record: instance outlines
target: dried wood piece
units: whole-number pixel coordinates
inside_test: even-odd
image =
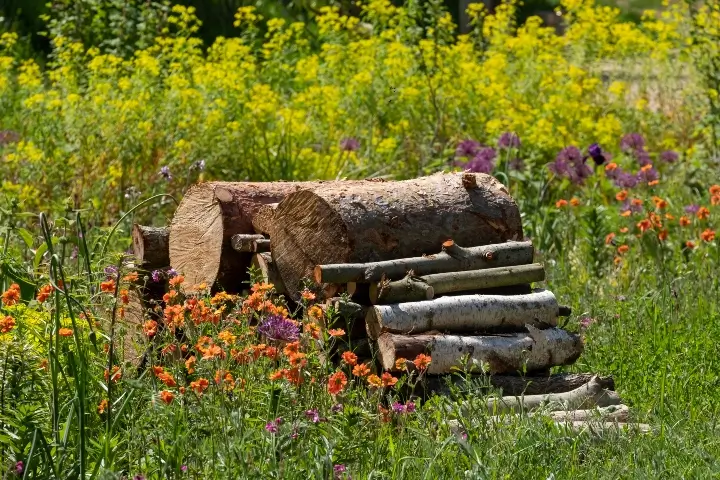
[[[170,265],[169,256],[169,227],[153,227],[134,224],[132,234],[133,252],[137,260],[137,265],[144,270],[149,271],[165,268]]]
[[[477,187],[469,189],[463,187],[460,173],[439,173],[431,176],[395,182],[364,182],[353,184],[337,184],[290,194],[280,203],[275,213],[272,226],[273,255],[292,298],[298,297],[302,278],[312,277],[315,265],[373,262],[413,257],[434,253],[441,243],[451,238],[462,244],[473,246],[493,244],[522,238],[522,228],[518,207],[502,184],[489,175],[475,174]],[[339,291],[340,284],[357,280],[352,278],[334,283]],[[327,285],[322,285],[322,289],[327,291]]]
[[[557,328],[541,330],[527,324],[528,333],[480,336],[434,335],[420,335],[410,336],[385,333],[378,338],[379,357],[384,369],[393,370],[397,358],[413,359],[420,353],[430,354],[432,361],[426,372],[431,375],[449,373],[459,367],[471,368],[473,360],[486,363],[490,374],[515,373],[526,369],[531,372],[556,366],[572,364],[583,352],[583,344],[580,336]],[[461,360],[465,355],[469,356],[467,365],[461,365]]]
[[[253,255],[251,262],[251,265],[259,270],[262,282],[274,285],[275,292],[279,295],[285,294],[285,287],[277,271],[277,269],[269,252],[263,252]]]
[[[237,234],[231,237],[231,245],[234,250],[238,252],[248,252],[257,253],[256,245],[255,241],[261,241],[266,240],[263,235],[255,234]]]
[[[254,234],[252,220],[263,205],[277,203],[290,193],[303,189],[318,187],[333,182],[204,182],[192,186],[186,193],[175,213],[170,228],[169,251],[170,265],[185,277],[189,285],[204,283],[211,286],[217,282],[230,293],[237,293],[243,289],[242,283],[248,280],[248,270],[252,254],[233,250],[230,239],[236,234]]]
[[[649,424],[617,422],[578,421],[567,422],[561,421],[554,423],[560,428],[568,428],[575,432],[582,433],[591,433],[597,435],[602,435],[611,432],[618,432],[622,431],[626,432],[643,433],[652,433],[652,428]]]
[[[554,420],[560,422],[570,421],[571,422],[603,421],[618,422],[628,422],[630,410],[627,405],[621,404],[590,409],[586,409],[565,411],[557,411],[545,413],[537,413],[538,415],[542,414],[548,416]]]
[[[417,334],[435,329],[446,332],[458,333],[469,332],[517,331],[528,325],[545,328],[557,326],[559,306],[553,293],[547,290],[537,290],[531,294],[510,296],[496,295],[463,295],[443,297],[431,300],[401,303],[389,305],[376,305],[369,310],[365,320],[370,337],[376,339],[383,333]]]
[[[276,209],[279,203],[272,203],[270,204],[262,205],[258,210],[252,220],[253,227],[256,233],[270,235],[271,233],[272,220]]]
[[[313,276],[316,283],[378,282],[384,277],[390,280],[404,278],[410,270],[417,276],[423,276],[432,274],[475,270],[506,266],[531,264],[533,260],[534,248],[531,242],[522,242],[510,241],[505,243],[466,248],[454,247],[450,250],[443,251],[436,254],[410,258],[402,258],[394,260],[365,263],[326,264],[315,266]]]
[[[469,271],[440,273],[417,277],[408,275],[404,279],[392,282],[373,283],[370,287],[370,299],[373,304],[384,304],[431,299],[435,295],[457,292],[462,292],[527,284],[534,282],[539,282],[545,280],[545,270],[541,264],[530,264]]]

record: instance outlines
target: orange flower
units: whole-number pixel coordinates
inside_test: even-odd
[[[615,265],[619,265],[622,261],[623,260],[619,257],[615,257],[614,259],[614,263]]]
[[[157,378],[167,386],[169,387],[173,387],[177,386],[177,384],[174,378],[171,374],[167,372],[164,372],[158,375],[157,374]]]
[[[716,206],[720,205],[720,194],[719,194],[711,197],[711,205]]]
[[[652,198],[655,205],[657,209],[663,209],[667,207],[667,201],[659,197],[655,196],[652,197]]]
[[[386,387],[389,386],[393,386],[397,383],[398,379],[390,374],[389,372],[384,372],[381,377],[382,385]]]
[[[103,414],[107,408],[108,406],[108,401],[107,399],[103,399],[100,403],[97,408],[98,414]]]
[[[315,339],[319,339],[321,331],[319,325],[315,323],[305,323],[303,329],[305,333],[309,333],[311,337]]]
[[[628,192],[625,190],[621,190],[623,191],[618,192],[615,197],[617,201],[624,201],[626,200],[628,196]]]
[[[621,216],[625,217],[629,217],[632,213],[630,210],[626,210],[621,213]]]
[[[624,227],[620,229],[620,232],[623,233],[623,234],[628,232],[630,230],[626,227]]]
[[[271,284],[262,282],[263,283],[258,283],[254,284],[251,288],[252,293],[262,293],[267,292],[273,289],[275,285]]]
[[[395,364],[395,369],[400,370],[405,370],[407,362],[408,361],[404,358],[401,357],[396,359]]]
[[[217,357],[224,359],[226,355],[222,348],[216,345],[210,345],[206,350],[202,358],[204,360],[208,360],[213,359]]]
[[[210,302],[213,306],[227,302],[233,302],[237,300],[237,296],[230,295],[223,291],[216,293],[210,300]]]
[[[299,352],[300,341],[296,341],[295,342],[289,343],[283,348],[283,353],[288,357],[293,354]]]
[[[611,162],[605,166],[605,171],[610,172],[615,170],[619,167],[618,166],[615,162]]]
[[[701,238],[706,242],[712,242],[715,238],[715,231],[709,229],[705,229],[701,234]]]
[[[573,197],[570,201],[570,205],[574,207],[576,207],[580,205],[580,200],[575,197]]]
[[[637,225],[641,232],[644,232],[652,228],[651,220],[645,219],[640,222]]]
[[[413,362],[416,367],[420,370],[425,370],[430,365],[431,361],[432,360],[430,356],[423,354],[419,354],[415,359]]]
[[[207,284],[204,282],[201,283],[195,285],[190,289],[196,291],[201,292],[207,289]]]
[[[641,206],[643,205],[643,201],[644,200],[635,198],[631,200],[631,204],[634,206]]]
[[[291,366],[301,368],[306,366],[307,364],[306,354],[302,353],[295,353],[289,357],[289,361],[291,365]]]
[[[709,189],[710,194],[714,196],[719,195],[720,195],[720,185],[716,184],[713,184]]]
[[[182,385],[179,389],[180,394],[183,394],[184,395],[186,391],[186,388],[183,386]]]
[[[167,390],[163,390],[160,394],[160,398],[164,403],[168,405],[172,402],[175,397],[175,396],[172,392]]]
[[[197,360],[196,356],[192,355],[185,362],[185,367],[188,373],[189,374],[190,374],[194,373],[195,369],[194,368],[195,365]]]
[[[177,295],[177,291],[173,289],[172,289],[163,295],[163,302],[168,303],[170,303]]]
[[[629,250],[629,246],[625,245],[622,245],[618,247],[618,253],[622,255],[623,254],[627,253]]]
[[[555,204],[557,208],[561,208],[567,206],[568,204],[567,200],[561,199],[560,199]]]
[[[701,207],[697,212],[696,214],[698,218],[702,220],[705,219],[709,218],[710,212],[706,207]]]
[[[15,327],[16,323],[13,317],[9,316],[5,316],[4,319],[0,319],[0,333],[4,334],[9,332]]]
[[[328,331],[328,334],[332,337],[339,337],[345,335],[346,332],[342,329],[332,329]]]
[[[355,366],[357,363],[357,356],[354,352],[347,351],[342,354],[342,358],[345,363],[350,366]]]
[[[314,305],[308,309],[308,317],[309,317],[314,320],[319,321],[323,316],[323,311],[319,306],[315,305]]]
[[[134,282],[138,281],[139,277],[138,273],[136,272],[132,272],[122,278],[125,281],[130,282]]]
[[[648,182],[648,186],[654,186],[659,184],[659,180],[655,180]]]
[[[46,371],[49,364],[48,359],[43,359],[40,363],[39,368]],[[2,323],[0,320],[0,324]]]
[[[279,351],[277,347],[269,346],[268,348],[267,346],[263,352],[264,356],[271,359],[277,359],[279,354]]]
[[[605,236],[605,244],[610,244],[616,236],[617,235],[613,232],[612,232]]]
[[[104,282],[101,282],[101,291],[106,292],[113,293],[115,289],[116,285],[115,280],[111,279]]]
[[[176,287],[182,284],[183,284],[185,279],[183,275],[177,275],[169,280],[169,285],[173,287]]]
[[[197,395],[202,395],[204,391],[208,388],[209,384],[209,381],[205,378],[201,378],[192,382],[191,381],[190,386],[194,391]]]
[[[338,371],[329,377],[328,384],[328,392],[332,395],[336,395],[341,392],[347,384],[347,377],[342,371]]]
[[[218,370],[215,374],[214,379],[216,384],[220,385],[221,383],[224,384],[224,388],[227,390],[231,390],[235,388],[235,382],[233,377],[231,373],[225,370]]]
[[[153,374],[157,376],[158,375],[163,373],[164,372],[164,368],[160,366],[152,366]]]
[[[218,338],[224,342],[226,346],[229,346],[235,343],[237,336],[232,334],[231,332],[227,330],[223,330],[218,334]]]
[[[668,235],[668,231],[666,228],[658,233],[658,238],[660,241],[664,241],[667,239]]]
[[[640,171],[646,172],[652,169],[653,167],[653,165],[652,164],[648,164],[641,167]]]
[[[278,380],[282,379],[285,375],[287,370],[283,369],[277,371],[270,374],[269,376],[270,380]]]
[[[380,413],[382,422],[387,423],[391,421],[391,417],[390,410],[385,408],[380,405],[378,405],[378,412]]]
[[[362,377],[367,376],[370,372],[370,370],[367,364],[358,364],[353,368],[352,373],[355,376]]]
[[[165,356],[176,351],[176,345],[174,344],[169,344],[161,350],[161,355],[164,356]]]
[[[158,324],[155,320],[149,320],[145,322],[143,326],[143,330],[144,334],[148,337],[152,337],[156,335],[157,334]]]
[[[381,379],[377,375],[373,374],[367,377],[368,384],[374,387],[382,387],[382,383]]]
[[[681,216],[679,220],[679,224],[683,227],[687,226],[691,224],[691,222],[689,218],[685,216]]]
[[[127,305],[128,303],[129,305],[129,293],[127,289],[124,289],[119,292],[122,303]]]
[[[666,213],[665,216],[666,219],[671,221],[675,219],[675,218],[672,214]]]
[[[58,332],[58,335],[62,337],[68,337],[73,336],[73,330],[69,328],[60,328]]]
[[[694,249],[695,247],[695,243],[691,241],[687,241],[686,244],[685,244],[688,249]]]
[[[110,378],[114,383],[118,381],[122,378],[122,372],[119,366],[114,366],[112,370],[112,375],[111,377],[107,369],[105,370],[104,375],[105,381],[108,382]]]
[[[315,300],[316,296],[315,294],[306,289],[305,288],[301,294],[302,299],[306,300],[307,301],[311,301]]]
[[[2,293],[2,299],[3,303],[7,306],[11,306],[17,304],[20,299],[20,289],[19,284],[13,283],[6,292]]]
[[[301,375],[299,368],[293,368],[285,371],[285,379],[290,383],[297,386],[303,384],[303,378]]]
[[[43,303],[44,302],[48,299],[51,294],[53,290],[52,286],[48,284],[49,285],[44,285],[40,290],[36,298],[39,303]]]

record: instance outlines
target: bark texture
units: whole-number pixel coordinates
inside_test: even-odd
[[[265,240],[265,237],[263,235],[255,234],[237,234],[232,236],[231,241],[231,245],[234,250],[238,252],[249,253],[258,253],[254,242],[261,240]]]
[[[493,244],[522,239],[522,227],[518,207],[502,184],[489,175],[475,174],[476,186],[467,189],[463,184],[461,174],[440,174],[397,182],[378,182],[368,181],[352,184],[338,184],[288,195],[279,205],[274,215],[272,231],[273,254],[290,295],[297,301],[302,278],[312,278],[315,265],[373,262],[419,256],[436,252],[439,245],[451,238],[464,245],[473,246]],[[327,285],[321,287],[327,292]]]
[[[252,220],[253,227],[256,233],[270,235],[272,223],[275,211],[279,203],[264,204],[259,208]]]
[[[284,285],[280,277],[271,255],[269,252],[263,252],[252,255],[251,265],[257,268],[260,272],[261,280],[262,282],[274,285],[275,291],[278,295],[282,295],[286,293]]]
[[[455,333],[480,333],[521,330],[526,325],[545,328],[557,326],[559,306],[553,293],[547,290],[538,290],[528,295],[463,295],[443,297],[431,300],[374,306],[367,312],[366,323],[370,337],[376,340],[382,333],[417,334],[433,330]]]
[[[132,233],[133,251],[136,257],[139,267],[146,271],[150,271],[167,267],[170,265],[169,254],[169,227],[152,227],[134,224]]]
[[[169,252],[170,264],[174,269],[183,274],[190,285],[205,283],[212,286],[217,281],[220,286],[230,292],[237,293],[242,289],[242,283],[248,280],[247,272],[251,259],[251,253],[236,252],[231,245],[232,236],[238,234],[254,234],[252,222],[254,216],[263,205],[279,202],[289,194],[305,188],[313,188],[328,184],[323,182],[205,182],[194,185],[187,191],[174,216],[170,229]]]
[[[568,392],[586,384],[594,375],[587,373],[562,373],[553,375],[535,376],[495,375],[484,376],[474,375],[467,379],[463,375],[441,376],[432,376],[426,377],[424,388],[425,394],[434,393],[447,395],[451,393],[449,384],[459,388],[463,392],[480,394],[486,390],[485,385],[501,390],[503,395],[530,395]],[[615,391],[615,382],[611,376],[598,378],[604,388]]]
[[[466,248],[462,248],[459,255],[445,251],[434,254],[410,258],[402,258],[378,262],[360,263],[327,264],[315,266],[313,275],[316,283],[378,282],[383,279],[394,280],[404,278],[411,270],[415,276],[421,276],[439,273],[466,271],[516,265],[524,265],[533,263],[534,249],[531,242],[520,242],[510,241],[505,243]]]
[[[528,333],[484,336],[422,335],[410,336],[385,333],[378,338],[379,358],[384,369],[393,371],[396,358],[414,359],[419,353],[429,354],[433,359],[426,372],[431,375],[451,373],[455,368],[471,368],[473,361],[485,362],[490,374],[517,373],[525,368],[530,372],[573,363],[583,352],[583,344],[579,336],[557,328],[542,330],[527,324]],[[469,354],[468,365],[461,365],[461,359]]]

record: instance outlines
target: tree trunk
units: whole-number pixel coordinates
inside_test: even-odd
[[[530,372],[557,366],[572,364],[582,354],[583,346],[580,336],[557,328],[540,330],[528,324],[529,333],[483,336],[430,335],[405,336],[386,333],[378,338],[379,356],[384,369],[393,371],[396,359],[401,358],[412,360],[420,353],[428,354],[433,359],[426,372],[431,375],[449,373],[457,367],[471,369],[474,360],[485,364],[489,374],[514,373],[526,370]],[[462,356],[470,355],[466,366],[461,364]]]
[[[532,242],[512,242],[476,247],[447,250],[444,246],[443,251],[435,254],[411,258],[403,258],[385,261],[355,264],[333,264],[317,265],[314,269],[314,279],[316,283],[378,282],[385,278],[389,280],[404,278],[410,270],[417,276],[422,276],[439,273],[468,271],[506,266],[531,264],[533,260],[534,250]]]
[[[546,278],[543,266],[539,264],[531,264],[470,271],[439,273],[420,277],[407,276],[400,281],[373,283],[370,287],[370,299],[373,304],[387,304],[431,299],[435,296],[449,293],[474,291],[483,289],[505,287],[542,281]]]
[[[463,295],[443,297],[431,300],[411,302],[388,305],[376,305],[369,310],[365,320],[370,337],[376,340],[382,333],[417,334],[432,330],[455,333],[484,333],[522,330],[526,324],[544,328],[556,326],[559,310],[557,301],[553,293],[547,290],[538,290],[530,294],[510,296],[494,295]]]
[[[375,262],[435,253],[439,245],[451,238],[465,245],[476,246],[522,239],[522,227],[518,207],[503,185],[492,177],[484,174],[439,174],[415,179],[395,182],[379,182],[367,181],[351,184],[337,184],[290,194],[279,205],[274,215],[272,231],[273,242],[272,251],[290,296],[298,300],[302,278],[312,278],[315,265]],[[474,178],[475,185],[464,186],[463,177]],[[323,284],[322,289],[326,295],[333,291]]]
[[[272,203],[270,204],[266,204],[261,206],[252,220],[253,227],[256,233],[270,235],[271,233],[271,228],[273,219],[278,203]]]
[[[170,265],[169,254],[169,227],[152,227],[134,224],[132,233],[133,251],[136,257],[138,263],[138,267],[146,271],[150,272],[154,270],[166,268]]]
[[[176,211],[170,229],[169,251],[170,265],[184,276],[189,285],[204,283],[213,287],[217,281],[221,287],[232,293],[238,293],[248,279],[247,271],[252,255],[235,251],[230,244],[232,236],[238,234],[254,234],[252,220],[263,205],[276,203],[292,192],[307,188],[312,188],[333,183],[333,182],[206,182],[194,185],[188,190]]]
[[[277,271],[276,265],[275,265],[269,252],[261,252],[263,253],[258,253],[252,256],[251,265],[257,268],[260,272],[261,281],[270,284],[274,285],[276,294],[283,295],[286,293],[284,285]]]

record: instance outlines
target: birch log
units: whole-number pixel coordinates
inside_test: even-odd
[[[420,256],[436,252],[440,244],[452,238],[462,244],[470,246],[486,245],[522,239],[522,226],[517,205],[504,186],[490,175],[480,174],[440,173],[415,179],[393,182],[366,181],[354,184],[339,184],[293,193],[280,202],[273,218],[272,235],[273,243],[272,252],[291,298],[298,300],[302,278],[312,278],[315,265],[375,262]],[[463,182],[464,177],[472,177],[473,183]],[[329,292],[329,285],[322,285],[321,290]],[[338,292],[342,282],[337,282],[335,287]]]
[[[514,373],[521,371],[525,368],[530,372],[573,363],[582,354],[583,346],[580,336],[557,328],[541,330],[527,324],[528,333],[485,336],[427,335],[408,336],[385,333],[378,338],[379,357],[384,369],[394,371],[396,359],[403,358],[411,360],[421,353],[430,355],[432,359],[427,371],[429,375],[450,373],[457,368],[470,369],[474,361],[486,363],[489,374]],[[461,360],[465,355],[470,356],[466,365],[461,365]]]
[[[399,281],[374,283],[370,287],[370,299],[373,304],[387,304],[431,299],[438,295],[455,292],[472,291],[493,288],[505,287],[543,281],[545,277],[544,267],[540,264],[530,264],[486,269],[482,270],[440,273],[417,277],[409,275]]]
[[[392,280],[404,278],[410,270],[417,276],[449,272],[467,271],[505,266],[530,264],[533,260],[534,250],[531,242],[520,242],[511,241],[503,243],[476,247],[462,248],[460,254],[451,254],[445,251],[434,254],[411,258],[402,258],[393,260],[367,263],[351,263],[316,265],[313,275],[316,283],[377,282],[385,278]]]
[[[587,383],[595,375],[587,373],[559,373],[550,375],[538,376],[496,375],[472,375],[468,377],[464,375],[438,376],[426,376],[425,381],[418,389],[420,393],[450,394],[448,383],[466,393],[481,394],[487,390],[486,386],[500,390],[503,395],[528,395],[569,392]],[[604,389],[615,390],[615,383],[612,376],[598,377]]]
[[[211,286],[217,282],[229,292],[236,293],[242,290],[242,283],[248,280],[247,270],[251,260],[251,253],[236,252],[231,245],[231,237],[236,234],[254,234],[252,220],[263,205],[277,203],[289,194],[303,189],[319,187],[334,182],[204,182],[192,186],[185,194],[175,213],[170,228],[169,249],[170,265],[184,276],[189,285],[204,283]]]
[[[510,296],[496,295],[465,295],[441,297],[433,300],[410,302],[388,305],[376,305],[369,310],[365,320],[370,338],[376,339],[383,333],[417,334],[432,330],[456,333],[471,332],[518,331],[528,324],[537,327],[553,327],[557,325],[559,306],[553,293],[547,290],[538,290],[530,294]]]
[[[278,295],[286,294],[283,282],[278,273],[275,265],[269,252],[264,252],[253,255],[251,262],[251,265],[259,270],[261,279],[262,282],[274,285],[275,291]]]
[[[259,208],[252,220],[253,227],[256,233],[270,235],[271,233],[272,220],[276,209],[279,203],[264,204]]]

